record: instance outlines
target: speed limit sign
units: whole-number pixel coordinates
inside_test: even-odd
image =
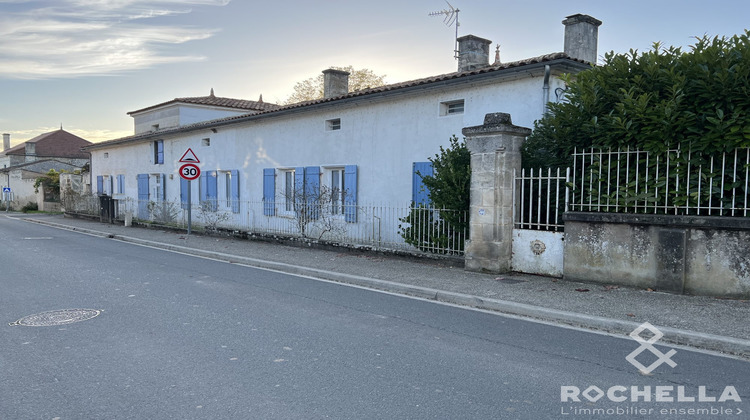
[[[200,169],[197,165],[190,163],[181,166],[179,170],[180,176],[184,179],[188,180],[188,181],[197,179],[201,173]]]

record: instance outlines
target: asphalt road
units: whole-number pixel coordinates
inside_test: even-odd
[[[745,418],[750,411],[750,364],[745,361],[677,348],[671,359],[677,366],[661,365],[648,375],[642,375],[625,357],[643,345],[633,340],[549,325],[159,250],[37,225],[0,216],[0,419],[392,419]],[[41,327],[9,325],[26,316],[47,311],[80,308],[102,310],[98,317],[76,323]],[[646,366],[671,349],[656,345],[657,354],[646,350],[636,358]],[[570,397],[561,402],[561,386]]]

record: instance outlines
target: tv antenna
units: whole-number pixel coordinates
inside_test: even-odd
[[[440,11],[432,12],[427,15],[432,16],[445,16],[443,21],[449,28],[455,24],[455,37],[454,54],[454,58],[458,59],[458,29],[460,25],[458,17],[460,10],[454,7],[446,0],[446,4],[448,5],[449,9],[445,9]]]

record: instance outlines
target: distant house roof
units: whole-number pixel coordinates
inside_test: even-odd
[[[281,106],[275,105],[267,110],[192,124],[153,132],[141,133],[136,135],[93,144],[83,150],[93,150],[107,147],[113,145],[141,141],[157,137],[163,137],[168,135],[215,127],[279,115],[289,112],[298,112],[307,108],[311,109],[334,102],[355,100],[360,97],[372,97],[403,92],[410,90],[463,82],[470,82],[497,77],[528,77],[529,72],[536,69],[544,69],[546,65],[555,66],[559,71],[570,72],[577,72],[590,68],[591,64],[582,60],[573,58],[564,53],[554,53],[514,62],[494,64],[485,67],[467,71],[450,73],[351,92],[340,96],[307,101]],[[144,109],[153,108],[177,101],[176,100]]]
[[[212,88],[210,96],[177,98],[166,102],[129,112],[128,115],[136,114],[173,104],[188,104],[227,108],[245,111],[255,111],[262,112],[277,109],[281,106],[274,104],[261,101],[254,101],[214,96]]]
[[[66,131],[61,129],[48,133],[42,134],[3,152],[6,155],[22,156],[26,155],[26,143],[35,143],[35,153],[38,158],[72,158],[89,159],[88,153],[82,152],[81,148],[92,144],[93,143]]]
[[[4,173],[13,171],[20,170],[42,174],[46,174],[52,169],[59,171],[73,172],[73,171],[82,169],[80,167],[53,159],[44,159],[31,162],[29,162],[5,168],[0,168],[0,172]]]

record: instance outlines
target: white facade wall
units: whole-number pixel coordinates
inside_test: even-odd
[[[300,108],[297,113],[260,118],[256,120],[217,127],[217,134],[208,129],[164,137],[164,164],[154,164],[153,139],[92,150],[92,189],[96,190],[96,175],[125,175],[124,195],[114,197],[138,199],[136,174],[167,174],[167,200],[180,201],[179,160],[188,148],[192,149],[200,160],[201,170],[240,171],[240,200],[260,201],[263,197],[263,169],[320,166],[323,186],[330,181],[328,168],[358,165],[358,204],[376,204],[403,205],[411,202],[412,184],[412,162],[425,162],[437,153],[440,146],[447,146],[452,135],[461,136],[462,127],[481,125],[487,112],[510,112],[514,124],[529,127],[543,114],[543,80],[541,76],[503,82],[465,83],[427,89],[416,89],[402,94],[372,95],[345,101],[334,101],[327,107]],[[451,101],[464,99],[464,113],[440,116],[441,102]],[[326,120],[341,119],[341,130],[326,130]],[[198,202],[198,181],[192,183],[193,203]],[[554,76],[550,82],[550,91],[564,84]],[[284,180],[277,172],[276,182],[277,190]],[[223,188],[220,175],[218,196],[221,200]],[[205,138],[210,139],[210,146],[202,146]]]
[[[1,174],[0,179],[0,187],[10,187],[12,191],[11,198],[11,206],[18,210],[23,206],[29,203],[37,203],[41,193],[37,194],[34,187],[38,174],[20,170],[13,170],[8,173]],[[5,195],[0,195],[0,198],[3,202],[2,210],[4,206]]]

